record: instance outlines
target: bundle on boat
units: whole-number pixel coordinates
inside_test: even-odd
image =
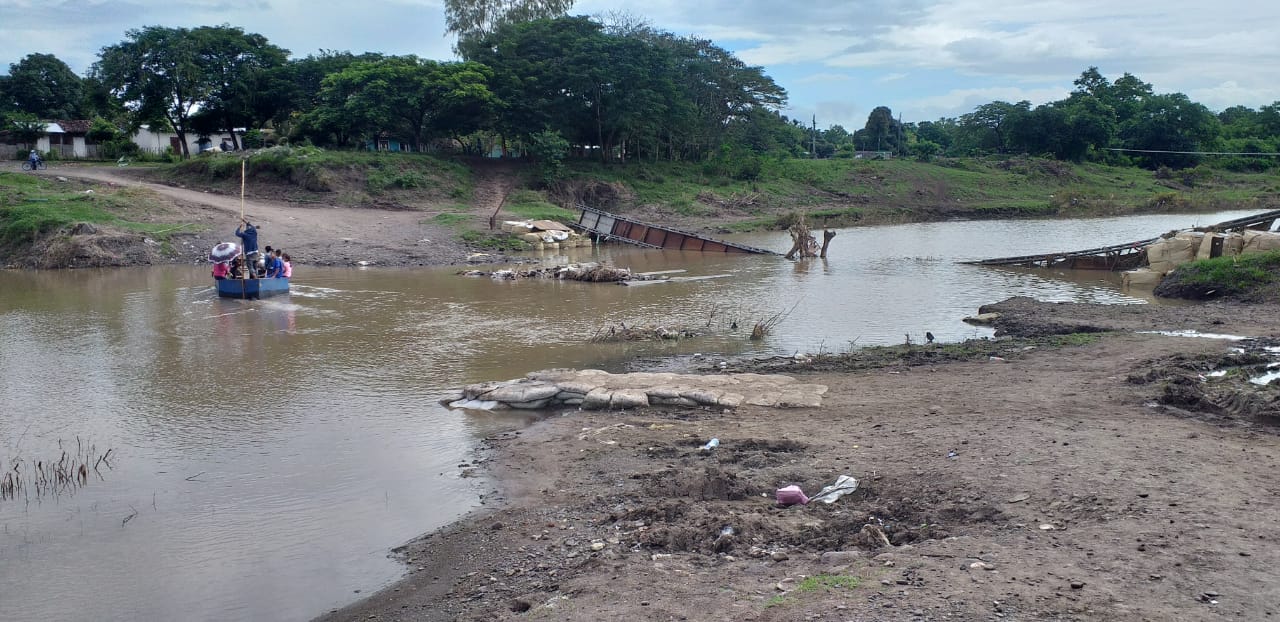
[[[488,277],[498,280],[532,279],[536,278],[593,282],[617,282],[658,280],[658,275],[635,273],[628,269],[592,262],[543,267],[526,270],[506,269],[493,271],[475,270],[466,270],[459,273],[464,276]]]

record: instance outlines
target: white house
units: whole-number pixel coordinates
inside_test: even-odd
[[[176,153],[181,153],[181,143],[176,133],[171,131],[154,131],[148,126],[144,125],[133,135],[132,140],[144,152],[155,154],[160,154],[171,148]],[[231,132],[221,132],[205,137],[189,132],[186,136],[189,153],[195,154],[220,146],[223,142],[231,143]],[[235,131],[237,137],[243,138],[244,129],[238,127]]]
[[[97,157],[97,145],[86,136],[92,124],[90,120],[58,120],[60,121],[44,122],[44,134],[37,139],[35,146],[41,153],[56,152],[59,158],[65,159]],[[25,154],[26,145],[20,143],[8,132],[0,136],[0,142],[7,157],[10,148],[16,153]]]

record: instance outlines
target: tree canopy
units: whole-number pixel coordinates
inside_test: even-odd
[[[307,140],[323,146],[362,147],[384,134],[420,150],[445,144],[469,150],[495,144],[565,148],[567,154],[605,161],[643,159],[710,161],[743,155],[854,157],[858,151],[886,152],[926,159],[941,156],[1025,154],[1071,160],[1179,167],[1197,165],[1203,152],[1219,151],[1240,154],[1213,161],[1240,170],[1262,170],[1277,165],[1268,155],[1280,152],[1280,101],[1256,108],[1234,105],[1216,114],[1182,93],[1162,93],[1130,72],[1111,80],[1095,66],[1080,72],[1066,98],[1045,103],[991,101],[955,118],[903,123],[888,106],[875,106],[858,129],[833,125],[820,131],[809,122],[782,116],[788,93],[759,67],[750,65],[708,39],[666,33],[631,15],[598,18],[564,16],[574,0],[445,0],[449,30],[459,36],[460,62],[326,50],[298,59],[260,35],[229,25],[180,28],[149,26],[127,31],[124,41],[104,47],[88,75],[80,78],[52,54],[31,53],[0,76],[0,116],[12,122],[99,117],[124,130],[152,123],[178,132],[185,153],[188,134],[207,135],[235,128],[274,129],[275,140]]]

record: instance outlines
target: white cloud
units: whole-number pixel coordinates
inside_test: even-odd
[[[837,73],[817,73],[808,75],[793,81],[798,84],[824,83],[835,82],[844,82],[852,79],[850,75]]]
[[[995,101],[1017,102],[1025,100],[1031,102],[1033,106],[1065,98],[1069,93],[1067,88],[1047,88],[1025,89],[1014,87],[991,87],[983,88],[954,89],[943,93],[905,100],[900,105],[905,119],[932,120],[942,117],[953,117],[973,111],[976,107]]]

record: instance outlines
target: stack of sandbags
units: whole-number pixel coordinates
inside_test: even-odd
[[[535,250],[558,250],[572,248],[592,246],[592,240],[587,236],[580,235],[564,224],[549,220],[537,220],[533,221],[504,221],[501,226],[502,231],[517,235]]]
[[[1280,250],[1280,233],[1275,233],[1262,231],[1246,230],[1243,234],[1243,243],[1242,254],[1246,254],[1261,253],[1276,250]]]
[[[1200,232],[1181,232],[1173,237],[1159,240],[1146,247],[1148,263],[1151,271],[1156,272],[1162,275],[1172,271],[1176,266],[1193,261],[1205,236]]]
[[[500,228],[503,232],[517,234],[524,234],[532,231],[532,225],[526,221],[505,221],[501,224]]]
[[[1245,240],[1240,233],[1205,233],[1196,255],[1196,260],[1203,260],[1221,256],[1229,257],[1241,254]],[[1216,255],[1212,252],[1215,240],[1221,240],[1221,252]]]
[[[1153,287],[1159,284],[1163,278],[1164,273],[1149,269],[1144,268],[1140,269],[1122,272],[1122,281],[1123,287],[1128,288],[1132,286],[1147,287]]]

